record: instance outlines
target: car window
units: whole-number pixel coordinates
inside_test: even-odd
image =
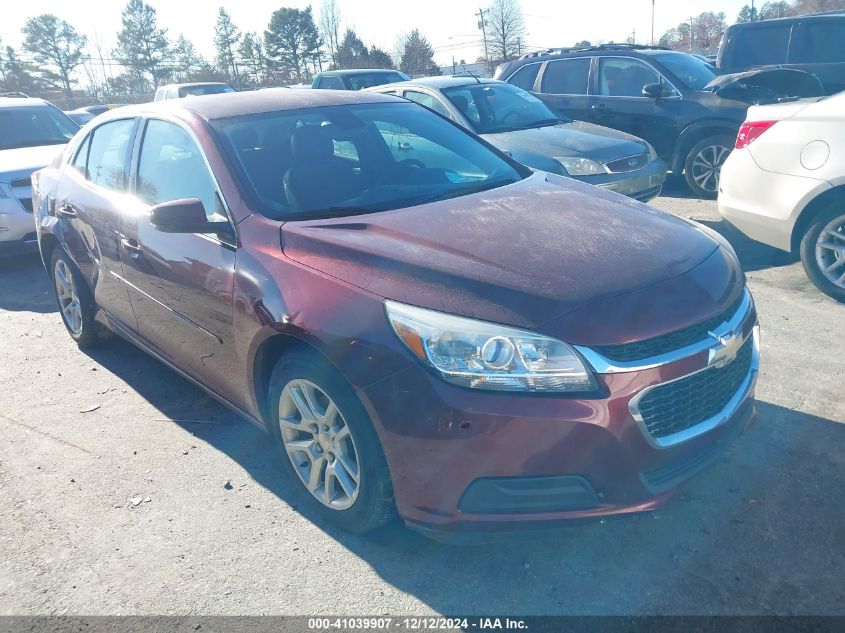
[[[77,150],[75,157],[72,163],[72,167],[81,174],[84,178],[88,179],[87,166],[91,135],[89,134]]]
[[[404,97],[439,113],[448,118],[452,118],[450,113],[446,107],[437,99],[428,94],[417,91],[409,90],[404,91]]]
[[[533,91],[536,78],[538,74],[541,64],[539,63],[532,63],[523,66],[512,75],[508,80],[508,82],[525,90]]]
[[[360,73],[349,75],[347,78],[352,90],[359,90],[370,87],[403,81],[407,79],[398,72],[384,72],[382,73]]]
[[[697,57],[688,54],[676,52],[654,54],[655,61],[665,67],[679,81],[688,88],[695,90],[703,90],[716,76],[716,72],[713,66]]]
[[[743,29],[738,34],[732,57],[733,66],[746,67],[786,63],[788,47],[792,26],[787,24]]]
[[[800,41],[794,45],[790,58],[790,63],[838,63],[845,62],[845,20],[827,21],[808,21],[803,26]]]
[[[332,76],[325,76],[320,78],[317,88],[324,89],[343,90],[344,88],[342,81],[338,77]]]
[[[460,87],[443,89],[443,93],[457,109],[466,114],[476,132],[483,134],[504,132],[555,125],[565,120],[554,114],[542,101],[532,94],[514,85],[506,83],[479,83]]]
[[[588,94],[589,74],[591,60],[587,58],[575,58],[573,59],[557,60],[548,62],[543,73],[541,92],[547,94],[584,95]]]
[[[87,163],[87,177],[92,183],[105,188],[117,191],[123,190],[124,184],[124,173],[132,135],[132,131],[135,123],[134,119],[124,119],[107,123],[96,128],[92,133]]]
[[[229,93],[235,92],[233,88],[224,84],[212,84],[210,85],[184,86],[178,89],[178,95],[180,98],[188,96],[198,96],[218,94]]]
[[[70,118],[52,106],[48,105],[35,106],[7,107],[0,109],[0,150],[47,145],[66,144],[80,128]]]
[[[529,173],[478,141],[475,137],[425,108],[406,102],[338,105],[231,117],[212,121],[211,125],[219,134],[239,178],[251,193],[257,210],[274,219],[296,219],[384,211],[462,195],[511,183],[526,177]]]
[[[165,121],[152,119],[147,124],[142,144],[138,169],[137,196],[150,205],[155,205],[174,200],[196,198],[201,199],[209,219],[218,219],[222,212],[217,194],[217,189],[200,150],[187,131],[175,124]]]
[[[599,70],[598,94],[603,96],[620,97],[643,97],[642,90],[645,85],[660,83],[667,86],[667,90],[672,90],[659,73],[646,63],[636,59],[628,58],[606,58],[600,58]]]

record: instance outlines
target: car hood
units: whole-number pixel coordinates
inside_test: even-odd
[[[517,152],[521,150],[553,157],[584,157],[603,162],[607,162],[647,152],[647,148],[643,141],[631,135],[597,125],[584,122],[570,122],[557,125],[481,135],[484,139],[503,151]]]
[[[51,145],[0,150],[0,180],[4,181],[14,178],[22,177],[46,166],[52,162],[64,149],[64,144]]]
[[[801,70],[775,67],[767,67],[744,72],[717,76],[704,89],[724,98],[750,103],[774,103],[787,99],[803,98],[821,96],[825,94],[823,86],[814,75]]]
[[[288,222],[282,226],[282,246],[286,257],[382,297],[436,310],[528,328],[590,303],[641,289],[681,276],[699,265],[718,249],[717,243],[688,222],[639,203],[568,178],[538,172],[523,181],[486,192],[415,207],[354,217]]]

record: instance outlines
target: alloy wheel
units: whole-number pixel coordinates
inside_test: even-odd
[[[840,288],[845,288],[845,214],[834,219],[826,225],[819,235],[815,250],[816,262],[820,271],[828,281]]]
[[[335,510],[346,510],[354,504],[359,494],[361,482],[361,472],[358,454],[352,434],[335,402],[319,387],[310,381],[298,379],[288,382],[283,389],[279,403],[279,426],[285,451],[301,481],[313,496],[324,505]]]
[[[54,281],[61,312],[67,326],[73,334],[78,335],[82,334],[83,323],[82,308],[75,284],[73,275],[68,265],[61,259],[57,259],[54,268]]]
[[[710,193],[714,193],[718,190],[720,174],[720,171],[731,150],[725,146],[719,145],[711,145],[703,148],[696,155],[693,161],[692,168],[692,176],[697,185],[702,189]]]

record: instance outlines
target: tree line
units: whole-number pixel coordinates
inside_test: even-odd
[[[659,45],[675,50],[690,51],[702,53],[715,53],[727,27],[727,17],[724,13],[704,12],[665,32],[658,41]],[[845,0],[779,0],[766,2],[759,8],[746,5],[739,12],[736,22],[747,22],[841,10],[845,9]]]
[[[302,9],[283,7],[273,12],[264,33],[241,32],[224,7],[219,8],[213,35],[215,55],[210,61],[199,53],[193,43],[181,33],[172,41],[167,29],[159,25],[155,8],[141,0],[129,0],[122,12],[116,47],[105,51],[98,40],[90,45],[88,37],[70,24],[54,15],[46,14],[29,18],[23,28],[24,39],[21,52],[0,43],[0,92],[22,92],[32,95],[62,94],[69,103],[78,85],[82,83],[89,97],[102,100],[148,96],[158,86],[169,82],[226,81],[239,89],[307,82],[315,73],[325,69],[364,68],[398,68],[411,75],[439,74],[431,44],[417,28],[398,37],[393,55],[373,44],[366,45],[351,26],[346,25],[335,0],[324,0],[316,22],[311,6]]]

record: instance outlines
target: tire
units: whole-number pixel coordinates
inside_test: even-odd
[[[53,250],[50,267],[50,275],[53,282],[53,290],[62,320],[69,334],[82,350],[96,345],[108,337],[108,332],[95,319],[97,307],[89,288],[75,264],[62,248],[58,247]]]
[[[819,290],[838,301],[845,303],[845,250],[838,252],[831,249],[822,248],[820,244],[825,243],[845,248],[845,201],[838,201],[829,205],[812,220],[803,237],[800,246],[800,254],[803,266],[808,277]],[[833,236],[830,231],[842,235],[841,239]]]
[[[318,361],[316,353],[292,352],[279,360],[272,373],[270,382],[268,426],[280,453],[280,457],[294,481],[301,485],[312,511],[328,522],[349,532],[366,532],[381,526],[395,515],[392,483],[383,450],[369,416],[352,389],[341,375],[327,363]],[[302,430],[307,424],[312,427],[319,424],[307,420],[333,422],[332,430],[328,435]],[[313,466],[321,459],[318,473],[322,473],[322,479],[313,492],[306,483],[306,479],[312,481]],[[357,491],[350,495],[340,480],[345,472],[347,485],[356,484],[354,476],[357,469]],[[306,419],[299,406],[318,412],[316,417]],[[339,414],[333,418],[318,416],[331,410],[332,403]],[[348,435],[342,431],[344,425],[348,430]],[[294,394],[300,397],[298,406]],[[334,477],[328,472],[338,472]]]
[[[691,147],[685,160],[684,169],[684,175],[688,186],[695,195],[702,198],[713,199],[717,197],[720,170],[734,146],[735,138],[725,133],[704,138]]]

